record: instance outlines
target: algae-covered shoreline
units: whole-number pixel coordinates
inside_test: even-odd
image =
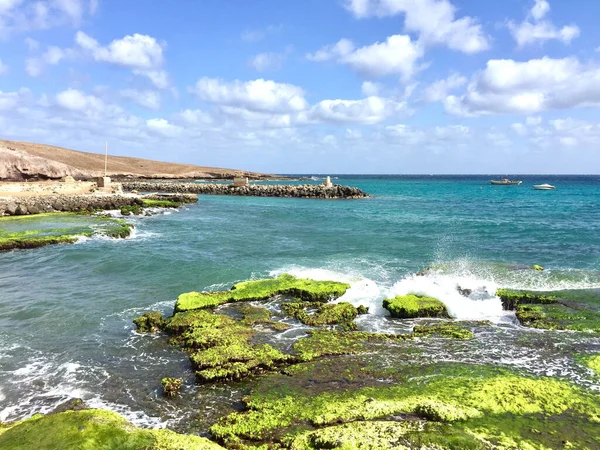
[[[227,291],[182,293],[174,306],[171,318],[158,312],[148,312],[133,320],[140,334],[156,334],[187,355],[198,385],[246,383],[248,395],[239,398],[241,405],[207,421],[195,419],[177,429],[184,434],[137,429],[112,412],[86,409],[55,413],[1,426],[0,447],[19,449],[28,436],[45,435],[40,448],[80,448],[93,441],[109,447],[119,440],[125,448],[334,449],[382,449],[393,448],[480,449],[597,448],[600,444],[600,395],[559,377],[545,377],[489,363],[462,363],[423,360],[413,343],[427,349],[428,342],[474,340],[491,325],[483,322],[463,322],[445,318],[431,318],[436,299],[414,297],[387,299],[383,303],[393,311],[411,311],[407,314],[393,314],[393,321],[420,320],[409,333],[395,334],[358,331],[354,321],[368,309],[342,301],[351,286],[341,282],[304,279],[284,274],[276,278],[237,283]],[[519,309],[519,302],[546,304],[553,300],[539,293],[503,290],[498,293],[507,306]],[[162,392],[175,404],[190,394],[179,391],[182,381],[176,378],[162,378]],[[284,336],[296,320],[309,328],[289,345],[277,344],[276,335]],[[597,355],[580,355],[581,364],[597,371]],[[48,426],[58,431],[47,434]],[[75,427],[83,432],[73,435]],[[270,335],[269,345],[263,338]]]

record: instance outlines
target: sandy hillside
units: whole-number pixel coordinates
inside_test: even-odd
[[[51,179],[58,179],[64,176],[69,175],[79,178],[86,178],[103,175],[104,171],[104,155],[83,152],[41,144],[0,140],[0,180]],[[164,178],[228,178],[232,176],[248,176],[254,178],[262,178],[268,175],[245,171],[156,161],[130,157],[114,156],[108,155],[108,175],[114,177],[130,175],[141,177]]]

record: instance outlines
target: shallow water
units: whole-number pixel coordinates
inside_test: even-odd
[[[524,177],[522,187],[491,187],[488,177],[412,177],[346,178],[333,181],[357,186],[377,197],[365,200],[331,201],[321,200],[201,196],[198,204],[150,217],[130,217],[136,228],[133,238],[119,240],[90,238],[78,243],[0,254],[0,422],[47,411],[70,397],[83,397],[93,406],[114,408],[138,424],[159,427],[191,420],[201,429],[236,406],[250,383],[196,387],[186,356],[166,343],[165,337],[136,334],[131,320],[147,310],[158,310],[170,315],[177,296],[186,291],[227,289],[238,280],[286,274],[351,282],[352,288],[339,300],[370,306],[370,314],[359,318],[360,330],[408,333],[415,322],[389,319],[380,305],[384,297],[412,292],[441,298],[458,320],[491,320],[491,326],[471,325],[477,339],[463,342],[432,337],[407,343],[402,362],[427,359],[499,364],[532,373],[564,377],[586,387],[600,389],[588,370],[576,363],[573,355],[600,350],[600,338],[589,334],[525,329],[517,324],[513,314],[503,311],[494,293],[498,286],[546,290],[600,288],[600,177]],[[305,332],[303,326],[296,324],[285,333],[261,333],[257,338],[286,349]],[[160,378],[174,375],[185,379],[182,399],[166,401],[160,395]],[[531,185],[546,182],[556,185],[557,191],[533,191]],[[401,363],[385,352],[374,356],[391,365]],[[457,293],[456,285],[474,290],[469,299]],[[422,278],[412,274],[433,264],[435,269]],[[544,273],[529,269],[534,263],[546,267]]]

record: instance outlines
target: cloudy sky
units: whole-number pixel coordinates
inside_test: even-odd
[[[107,140],[111,153],[171,161],[280,173],[600,173],[600,28],[600,2],[591,0],[129,0],[0,0],[0,138],[39,142],[99,153]]]

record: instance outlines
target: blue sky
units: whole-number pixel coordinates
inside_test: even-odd
[[[600,35],[595,18],[600,17],[600,3],[589,0],[225,0],[120,0],[0,0],[0,138],[38,142],[101,153],[106,140],[111,153],[170,161],[280,173],[600,173]]]

